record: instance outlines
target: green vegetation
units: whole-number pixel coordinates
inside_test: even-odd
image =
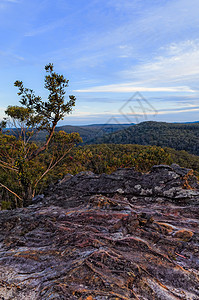
[[[57,140],[57,142],[54,140],[49,148],[39,156],[32,162],[31,175],[34,181],[40,179],[37,185],[36,193],[41,194],[47,186],[56,182],[69,173],[74,175],[82,171],[91,171],[98,174],[105,173],[109,174],[113,172],[118,168],[135,167],[136,170],[143,172],[148,172],[153,165],[162,164],[169,164],[176,163],[184,167],[191,168],[195,171],[195,175],[199,176],[199,157],[188,153],[185,151],[179,151],[169,148],[163,148],[155,146],[131,145],[123,145],[107,144],[78,146],[71,149],[67,146],[71,153],[66,153],[65,150],[64,145],[60,143],[60,135]],[[1,181],[7,182],[7,186],[11,186],[12,190],[18,193],[20,192],[20,186],[17,185],[17,178],[13,178],[13,173],[10,169],[0,174]],[[9,193],[6,189],[2,189],[1,197],[3,198],[2,208],[11,208],[17,206],[16,199],[15,197],[11,198]],[[49,168],[52,157],[55,162],[56,157],[61,157],[62,152],[64,156],[55,168]],[[65,138],[66,133],[60,132],[59,134]],[[44,170],[48,172],[42,177]],[[69,145],[71,141],[67,140],[67,145]]]
[[[93,143],[98,144],[104,143],[109,144],[129,144],[150,145],[154,145],[162,147],[168,147],[173,148],[177,150],[184,150],[195,155],[199,155],[199,123],[184,124],[180,124],[159,122],[144,122],[127,128],[116,132],[111,134],[105,135],[94,140]]]
[[[118,168],[134,167],[138,170],[143,172],[147,172],[154,164],[159,164],[163,163],[168,164],[172,163],[169,153],[165,152],[163,148],[157,147],[145,147],[137,145],[110,145],[102,144],[100,145],[88,145],[81,147],[74,148],[70,156],[63,163],[63,169],[68,173],[76,174],[81,171],[91,171],[98,174],[105,173],[110,174]]]
[[[101,144],[99,145],[89,145],[76,147],[70,152],[70,156],[68,156],[63,160],[61,165],[57,169],[57,174],[54,173],[54,180],[64,176],[66,173],[76,174],[82,171],[91,171],[98,174],[105,173],[109,174],[119,168],[135,167],[136,170],[143,172],[148,172],[153,165],[164,164],[169,165],[173,163],[179,164],[180,166],[193,169],[198,176],[199,172],[199,157],[188,153],[185,151],[179,151],[169,148],[163,148],[156,146],[130,145]]]
[[[103,124],[105,125],[99,124],[94,124],[92,125],[77,126],[65,125],[63,126],[59,126],[55,128],[55,132],[58,131],[64,131],[67,133],[78,132],[81,137],[83,141],[83,144],[88,143],[97,137],[102,137],[103,135],[112,133],[128,127],[129,127],[129,124]],[[32,138],[36,142],[44,142],[46,138],[47,132],[45,131],[40,131],[37,135]]]
[[[42,101],[41,97],[35,95],[32,89],[24,88],[22,81],[16,81],[15,86],[19,88],[18,94],[21,98],[20,102],[21,106],[9,106],[5,112],[8,118],[0,123],[0,166],[1,170],[0,177],[0,186],[2,189],[3,198],[12,198],[8,193],[12,195],[15,207],[21,206],[25,206],[31,203],[33,197],[40,182],[53,168],[57,166],[66,155],[73,147],[77,143],[82,142],[78,133],[74,133],[68,134],[63,131],[55,132],[55,128],[57,124],[65,115],[71,112],[76,100],[74,96],[69,96],[69,101],[65,104],[65,89],[68,85],[68,81],[63,76],[54,72],[52,63],[45,66],[47,74],[45,77],[45,88],[49,91],[48,101]],[[47,132],[47,136],[44,142],[39,144],[32,142],[33,137],[43,130]],[[7,134],[1,129],[6,127],[7,122],[10,128],[15,128],[11,134]],[[4,192],[7,195],[4,197]]]

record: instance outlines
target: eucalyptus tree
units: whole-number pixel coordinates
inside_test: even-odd
[[[68,134],[64,132],[55,132],[55,128],[60,120],[63,120],[64,116],[72,112],[76,100],[75,96],[71,95],[66,103],[65,98],[66,90],[69,81],[62,75],[55,73],[53,63],[45,66],[46,73],[44,86],[48,91],[48,98],[44,101],[40,96],[36,96],[33,90],[25,87],[22,81],[17,80],[14,84],[18,89],[18,94],[20,97],[19,106],[8,106],[5,112],[6,118],[0,124],[0,167],[5,174],[6,171],[8,177],[12,176],[13,180],[17,180],[18,188],[13,190],[3,182],[0,182],[0,186],[10,192],[17,200],[18,206],[26,206],[30,204],[35,193],[36,188],[39,182],[60,162],[75,145],[81,141],[80,135],[76,133]],[[45,142],[39,144],[34,142],[34,137],[41,131],[47,132]],[[41,165],[40,159],[46,151],[48,153],[45,164]],[[3,130],[6,126],[10,128],[9,134]]]

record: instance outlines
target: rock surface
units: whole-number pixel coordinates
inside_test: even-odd
[[[183,169],[176,165],[168,166],[153,166],[149,174],[142,174],[131,169],[120,169],[110,175],[96,175],[90,172],[81,173],[75,176],[68,176],[46,192],[44,196],[36,197],[33,205],[27,208],[0,212],[0,299],[47,299],[79,299],[83,300],[124,299],[138,299],[143,300],[158,299],[162,300],[173,299],[199,299],[199,219],[199,186],[191,170]]]

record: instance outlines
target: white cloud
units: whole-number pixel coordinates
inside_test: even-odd
[[[118,74],[123,81],[123,83],[100,86],[96,86],[85,89],[77,90],[79,92],[134,92],[138,91],[143,92],[196,92],[199,81],[199,40],[187,40],[180,43],[173,43],[159,49],[159,55],[153,58],[151,61],[140,64],[123,71]]]
[[[198,16],[199,3],[198,0],[188,0],[154,1],[156,3],[150,3],[153,1],[140,1],[136,0],[132,1],[122,0],[111,0],[107,2],[109,5],[117,8],[120,12],[124,11],[126,18],[122,18],[122,21],[117,23],[110,29],[105,32],[103,32],[96,37],[96,32],[94,32],[92,36],[86,35],[86,41],[93,39],[92,47],[100,48],[101,47],[106,47],[124,44],[125,45],[136,45],[134,52],[136,53],[136,49],[143,51],[142,47],[148,48],[158,43],[162,43],[166,40],[177,38],[179,41],[179,36],[186,35],[188,30],[191,37],[192,28],[198,28],[199,23]]]
[[[111,92],[115,93],[134,92],[193,92],[195,91],[186,86],[166,87],[148,87],[138,86],[134,86],[133,83],[129,83],[127,84],[117,84],[101,86],[98,86],[85,89],[75,90],[75,92],[82,92],[80,93],[88,92],[86,93],[95,92]]]
[[[199,107],[192,108],[182,107],[184,108],[176,109],[178,108],[174,109],[162,110],[158,110],[156,114],[152,110],[151,112],[147,110],[147,115],[149,115],[153,116],[157,114],[160,115],[173,114],[180,113],[193,112],[197,112],[199,111]],[[77,117],[102,116],[109,116],[111,115],[116,117],[122,115],[118,112],[120,111],[114,111],[92,112],[79,111],[74,113],[74,116]],[[129,117],[136,116],[139,116],[144,113],[139,110],[136,111],[130,112],[130,111],[127,113],[125,114]],[[68,119],[68,116],[67,117]]]
[[[126,79],[136,78],[136,81],[139,81],[152,84],[156,86],[163,83],[168,85],[168,83],[173,85],[177,83],[181,85],[188,85],[199,80],[199,40],[188,40],[180,43],[173,43],[160,50],[165,51],[163,55],[156,57],[150,62],[146,63],[122,72],[123,77]]]
[[[190,108],[182,109],[166,110],[158,111],[158,114],[162,115],[167,114],[173,114],[180,113],[191,112],[195,112],[199,111],[199,110],[198,106],[197,108],[192,108],[188,109]],[[149,113],[147,114],[151,114],[153,113]]]

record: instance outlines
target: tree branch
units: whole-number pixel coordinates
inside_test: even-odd
[[[36,182],[34,186],[33,195],[34,198],[36,187],[40,180],[51,170],[65,157],[68,152],[70,152],[73,147],[72,145],[71,148],[70,148],[55,162],[52,166],[53,158],[52,159],[47,170],[44,172]]]
[[[6,189],[11,193],[17,197],[18,199],[22,201],[23,199],[16,194],[16,193],[12,191],[7,187],[1,183],[0,182],[0,186]]]
[[[16,167],[12,167],[10,166],[6,163],[0,160],[0,167],[6,168],[14,171],[18,172],[18,169]]]
[[[29,161],[36,157],[37,156],[46,149],[54,133],[56,125],[57,125],[57,121],[56,123],[55,121],[52,127],[46,142],[45,144],[35,151],[28,157],[28,161]]]

